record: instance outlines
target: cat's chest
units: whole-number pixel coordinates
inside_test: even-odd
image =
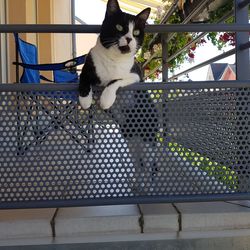
[[[134,63],[134,59],[132,58],[127,57],[123,58],[117,58],[114,56],[108,56],[97,49],[92,49],[91,54],[95,68],[95,71],[101,82],[101,85],[105,85],[109,83],[111,80],[118,79],[122,79],[127,76],[130,72],[132,68]]]

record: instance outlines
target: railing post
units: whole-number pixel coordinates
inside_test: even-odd
[[[244,32],[236,32],[236,48],[235,46],[236,52],[236,80],[250,80],[250,66],[249,49],[242,49],[242,46],[249,42],[249,31]],[[247,161],[242,160],[238,160],[238,161],[235,165],[237,170],[239,174],[238,181],[238,190],[241,192],[247,192],[249,188],[249,165]],[[248,1],[242,0],[235,0],[235,21],[236,25],[247,24],[249,23],[248,12]],[[236,142],[236,146],[237,144],[239,155],[243,152],[247,152],[247,146],[243,146],[243,142],[249,141],[248,134],[244,133]],[[240,130],[244,122],[245,121],[240,120],[241,109],[242,109],[239,99],[236,96],[236,103],[235,107],[237,116],[236,129]]]
[[[74,59],[77,55],[76,48],[76,33],[72,33],[72,55]],[[71,0],[71,14],[72,24],[75,25],[75,0]]]
[[[249,32],[236,32],[236,74],[237,80],[246,80],[250,79],[250,70],[249,53],[249,49],[245,50],[240,50],[240,45],[243,44],[247,43],[249,40]],[[241,0],[235,0],[235,21],[236,25],[244,24],[248,24],[249,20],[248,17],[248,5],[242,4],[242,3],[247,1]]]
[[[161,34],[162,53],[162,82],[167,82],[168,80],[168,64],[167,66],[168,60],[167,61],[168,54],[168,49],[167,38],[167,34]]]

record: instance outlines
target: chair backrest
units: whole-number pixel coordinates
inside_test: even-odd
[[[17,64],[17,71],[20,64],[23,68],[23,73],[20,79],[20,83],[40,83],[40,79],[50,82],[63,83],[77,83],[79,79],[78,80],[78,75],[76,71],[70,69],[82,64],[85,62],[86,54],[69,60],[65,62],[60,63],[42,64],[38,64],[38,51],[36,46],[20,39],[19,35],[16,33],[14,34],[16,43],[17,53],[21,56],[22,63]],[[43,71],[53,71],[53,82],[40,74],[40,70]]]
[[[78,82],[78,74],[74,72],[70,72],[61,70],[54,70],[53,73],[54,78],[54,82],[59,83],[74,83]]]
[[[14,34],[17,51],[19,54],[23,63],[28,64],[38,64],[38,58],[37,47],[34,45],[29,43],[22,40],[17,33]],[[38,70],[34,70],[25,68],[23,68],[23,73],[20,79],[20,82],[23,83],[40,83],[40,74]]]

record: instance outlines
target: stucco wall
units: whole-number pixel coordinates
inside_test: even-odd
[[[7,23],[12,24],[51,24],[55,23],[66,24],[71,24],[71,0],[7,0]],[[71,34],[43,34],[21,34],[21,37],[26,41],[37,45],[38,47],[39,63],[44,63],[59,62],[70,59],[72,56],[72,38]],[[11,33],[8,39],[8,67],[9,69],[8,82],[15,82],[15,68],[12,64],[15,59],[15,48],[13,36]],[[43,75],[50,78],[52,77],[51,73],[47,73],[43,72]]]

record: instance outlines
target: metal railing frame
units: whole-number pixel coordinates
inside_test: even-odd
[[[236,33],[236,74],[237,80],[241,80],[250,79],[250,72],[249,53],[246,53],[244,47],[240,47],[249,42],[249,35],[248,31],[243,33]],[[240,25],[246,23],[248,23],[249,18],[248,17],[248,7],[249,1],[235,0],[235,19],[236,25]]]
[[[234,24],[188,24],[156,25],[150,25],[146,26],[146,32],[153,33],[158,33],[165,34],[171,32],[209,32],[213,31],[218,32],[226,31],[231,32],[236,32],[237,41],[236,50],[236,55],[239,58],[236,62],[236,69],[243,68],[248,68],[245,66],[249,65],[249,58],[247,57],[248,53],[244,53],[245,49],[249,48],[249,35],[250,25],[246,24],[246,20],[241,20]],[[56,24],[48,25],[18,24],[9,24],[5,25],[0,25],[0,33],[11,33],[15,32],[20,33],[73,33],[71,32],[80,33],[99,33],[100,29],[100,25],[66,25]],[[245,71],[245,72],[237,74],[240,75],[245,79],[250,79],[248,75],[250,73]],[[163,60],[166,62],[168,61],[166,51],[163,50]],[[163,72],[167,71],[167,66],[165,62],[163,65]],[[240,33],[246,33],[243,35]],[[243,64],[243,67],[239,66]],[[248,8],[247,13],[248,15]]]
[[[250,25],[248,23],[248,5],[250,1],[235,0],[235,8],[236,24],[188,24],[166,25],[147,25],[146,32],[160,33],[162,37],[162,43],[166,44],[168,39],[166,33],[173,32],[198,32],[221,31],[227,31],[236,32],[236,48],[227,54],[236,54],[237,81],[222,81],[219,87],[240,87],[238,88],[250,87],[250,78],[249,73],[250,69],[249,54],[244,52],[250,47],[249,38]],[[100,29],[100,25],[32,25],[11,24],[7,25],[0,25],[0,33],[11,33],[15,32],[20,33],[99,33]],[[150,89],[151,86],[153,89],[204,88],[214,88],[218,87],[218,82],[204,81],[188,82],[183,85],[183,82],[165,83],[168,79],[167,56],[167,46],[163,46],[162,56],[163,63],[162,67],[163,71],[163,82],[159,83],[136,84],[125,88],[131,90],[139,89],[144,90]],[[152,197],[140,196],[142,197],[114,198],[93,200],[90,204],[85,203],[85,205],[101,205],[115,204],[142,203],[152,203]],[[225,200],[225,194],[217,194],[215,195],[191,195],[187,196],[181,195],[178,197],[168,198],[168,202],[200,201],[215,200]],[[29,91],[32,85],[32,90],[37,91],[48,90],[48,84],[33,85],[19,84],[0,84],[0,91]],[[64,84],[66,85],[49,84],[49,91],[62,90],[78,90],[78,84]],[[249,193],[238,193],[234,194],[226,194],[227,200],[234,199],[249,199]],[[51,201],[47,201],[42,203],[34,201],[32,206],[43,207],[51,207]],[[62,207],[67,205],[64,200],[56,201],[52,204],[58,207]],[[16,204],[6,202],[2,207],[9,208],[16,208]],[[156,196],[157,202],[165,202],[165,196]],[[20,202],[18,207],[31,207],[25,202]],[[82,205],[81,201],[75,200],[71,205],[77,206]],[[208,63],[222,58],[221,55],[208,62]],[[204,63],[198,67],[204,66]],[[194,68],[189,69],[194,71]]]

